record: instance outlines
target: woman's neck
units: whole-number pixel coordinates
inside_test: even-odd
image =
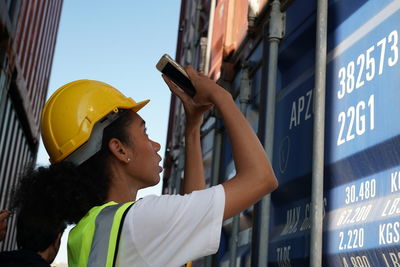
[[[111,175],[110,184],[107,197],[107,201],[113,201],[119,203],[133,201],[136,199],[137,191],[141,188],[140,185],[136,184],[133,179],[129,175],[127,171],[116,163],[115,165],[113,164],[110,165],[110,171]]]
[[[106,202],[113,201],[118,203],[122,203],[126,202],[133,201],[136,199],[137,190],[132,189],[127,186],[111,186],[108,192]]]

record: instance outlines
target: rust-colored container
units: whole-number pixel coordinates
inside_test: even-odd
[[[249,0],[222,0],[217,3],[215,10],[211,51],[211,58],[210,77],[216,80],[220,77],[222,64],[223,60],[231,55],[237,50],[247,34],[248,24]],[[258,11],[261,5],[256,5]],[[268,1],[262,1],[266,3]]]
[[[7,52],[15,54],[11,57],[15,60],[10,62],[10,67],[16,70],[16,84],[28,118],[31,132],[34,139],[38,139],[39,135],[39,129],[40,113],[45,101],[55,46],[56,36],[61,12],[62,0],[48,1],[43,1],[33,0],[31,1],[22,1],[20,10],[15,38],[12,49]]]
[[[216,80],[220,77],[220,68],[222,64],[223,54],[223,49],[224,41],[226,26],[227,11],[229,6],[229,0],[220,0],[217,4],[215,9],[214,18],[213,31],[211,45],[211,54],[209,76]]]
[[[226,35],[224,45],[224,58],[235,52],[239,46],[242,42],[246,35],[248,27],[248,4],[249,6],[248,0],[229,0],[228,3],[227,17],[226,30]]]
[[[0,0],[0,113],[0,210],[9,208],[10,194],[18,181],[18,176],[26,166],[35,162],[38,147],[40,114],[46,97],[61,11],[63,0],[49,0],[45,1],[37,0],[24,1],[20,0]],[[9,219],[6,239],[0,243],[0,250],[11,250],[16,248],[16,215]]]

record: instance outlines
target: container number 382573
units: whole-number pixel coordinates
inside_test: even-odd
[[[337,93],[337,98],[340,100],[349,95],[356,89],[363,87],[365,84],[373,81],[375,77],[384,74],[385,66],[392,67],[398,63],[399,56],[398,39],[398,31],[394,30],[385,37],[369,48],[358,56],[356,61],[352,60],[345,66],[339,68],[338,76],[340,87]],[[368,99],[362,100],[355,105],[348,107],[346,111],[339,112],[338,119],[340,128],[337,140],[337,147],[355,138],[364,134],[368,129],[372,131],[375,127],[375,106],[374,96],[372,93]]]

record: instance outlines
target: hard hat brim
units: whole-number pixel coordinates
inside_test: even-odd
[[[145,106],[146,104],[150,102],[150,100],[145,100],[140,102],[139,102],[135,104],[136,105],[132,107],[132,111],[137,112]]]

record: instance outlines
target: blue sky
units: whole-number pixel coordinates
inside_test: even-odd
[[[138,113],[145,119],[149,135],[162,146],[160,153],[164,158],[170,99],[170,92],[155,67],[158,60],[165,52],[175,58],[180,7],[181,1],[177,0],[140,1],[136,0],[119,0],[115,1],[103,0],[65,0],[63,6],[49,86],[48,96],[61,86],[71,81],[79,79],[94,79],[109,83],[137,101],[151,99],[150,103]],[[37,160],[38,165],[49,165],[48,156],[41,143]],[[160,194],[161,184],[153,188],[140,192],[140,196],[148,194]],[[63,242],[62,247],[56,261],[66,262],[65,239]]]
[[[137,101],[148,99],[152,100],[145,108],[140,111],[140,115],[145,119],[149,135],[162,145],[160,153],[164,157],[170,99],[170,93],[155,66],[159,58],[165,53],[175,56],[180,8],[180,1],[176,0],[170,1],[145,1],[123,0],[114,1],[98,0],[66,0],[64,2],[50,80],[48,96],[65,83],[79,79],[94,79],[109,83]],[[39,150],[37,165],[49,165],[47,154],[42,145]]]

